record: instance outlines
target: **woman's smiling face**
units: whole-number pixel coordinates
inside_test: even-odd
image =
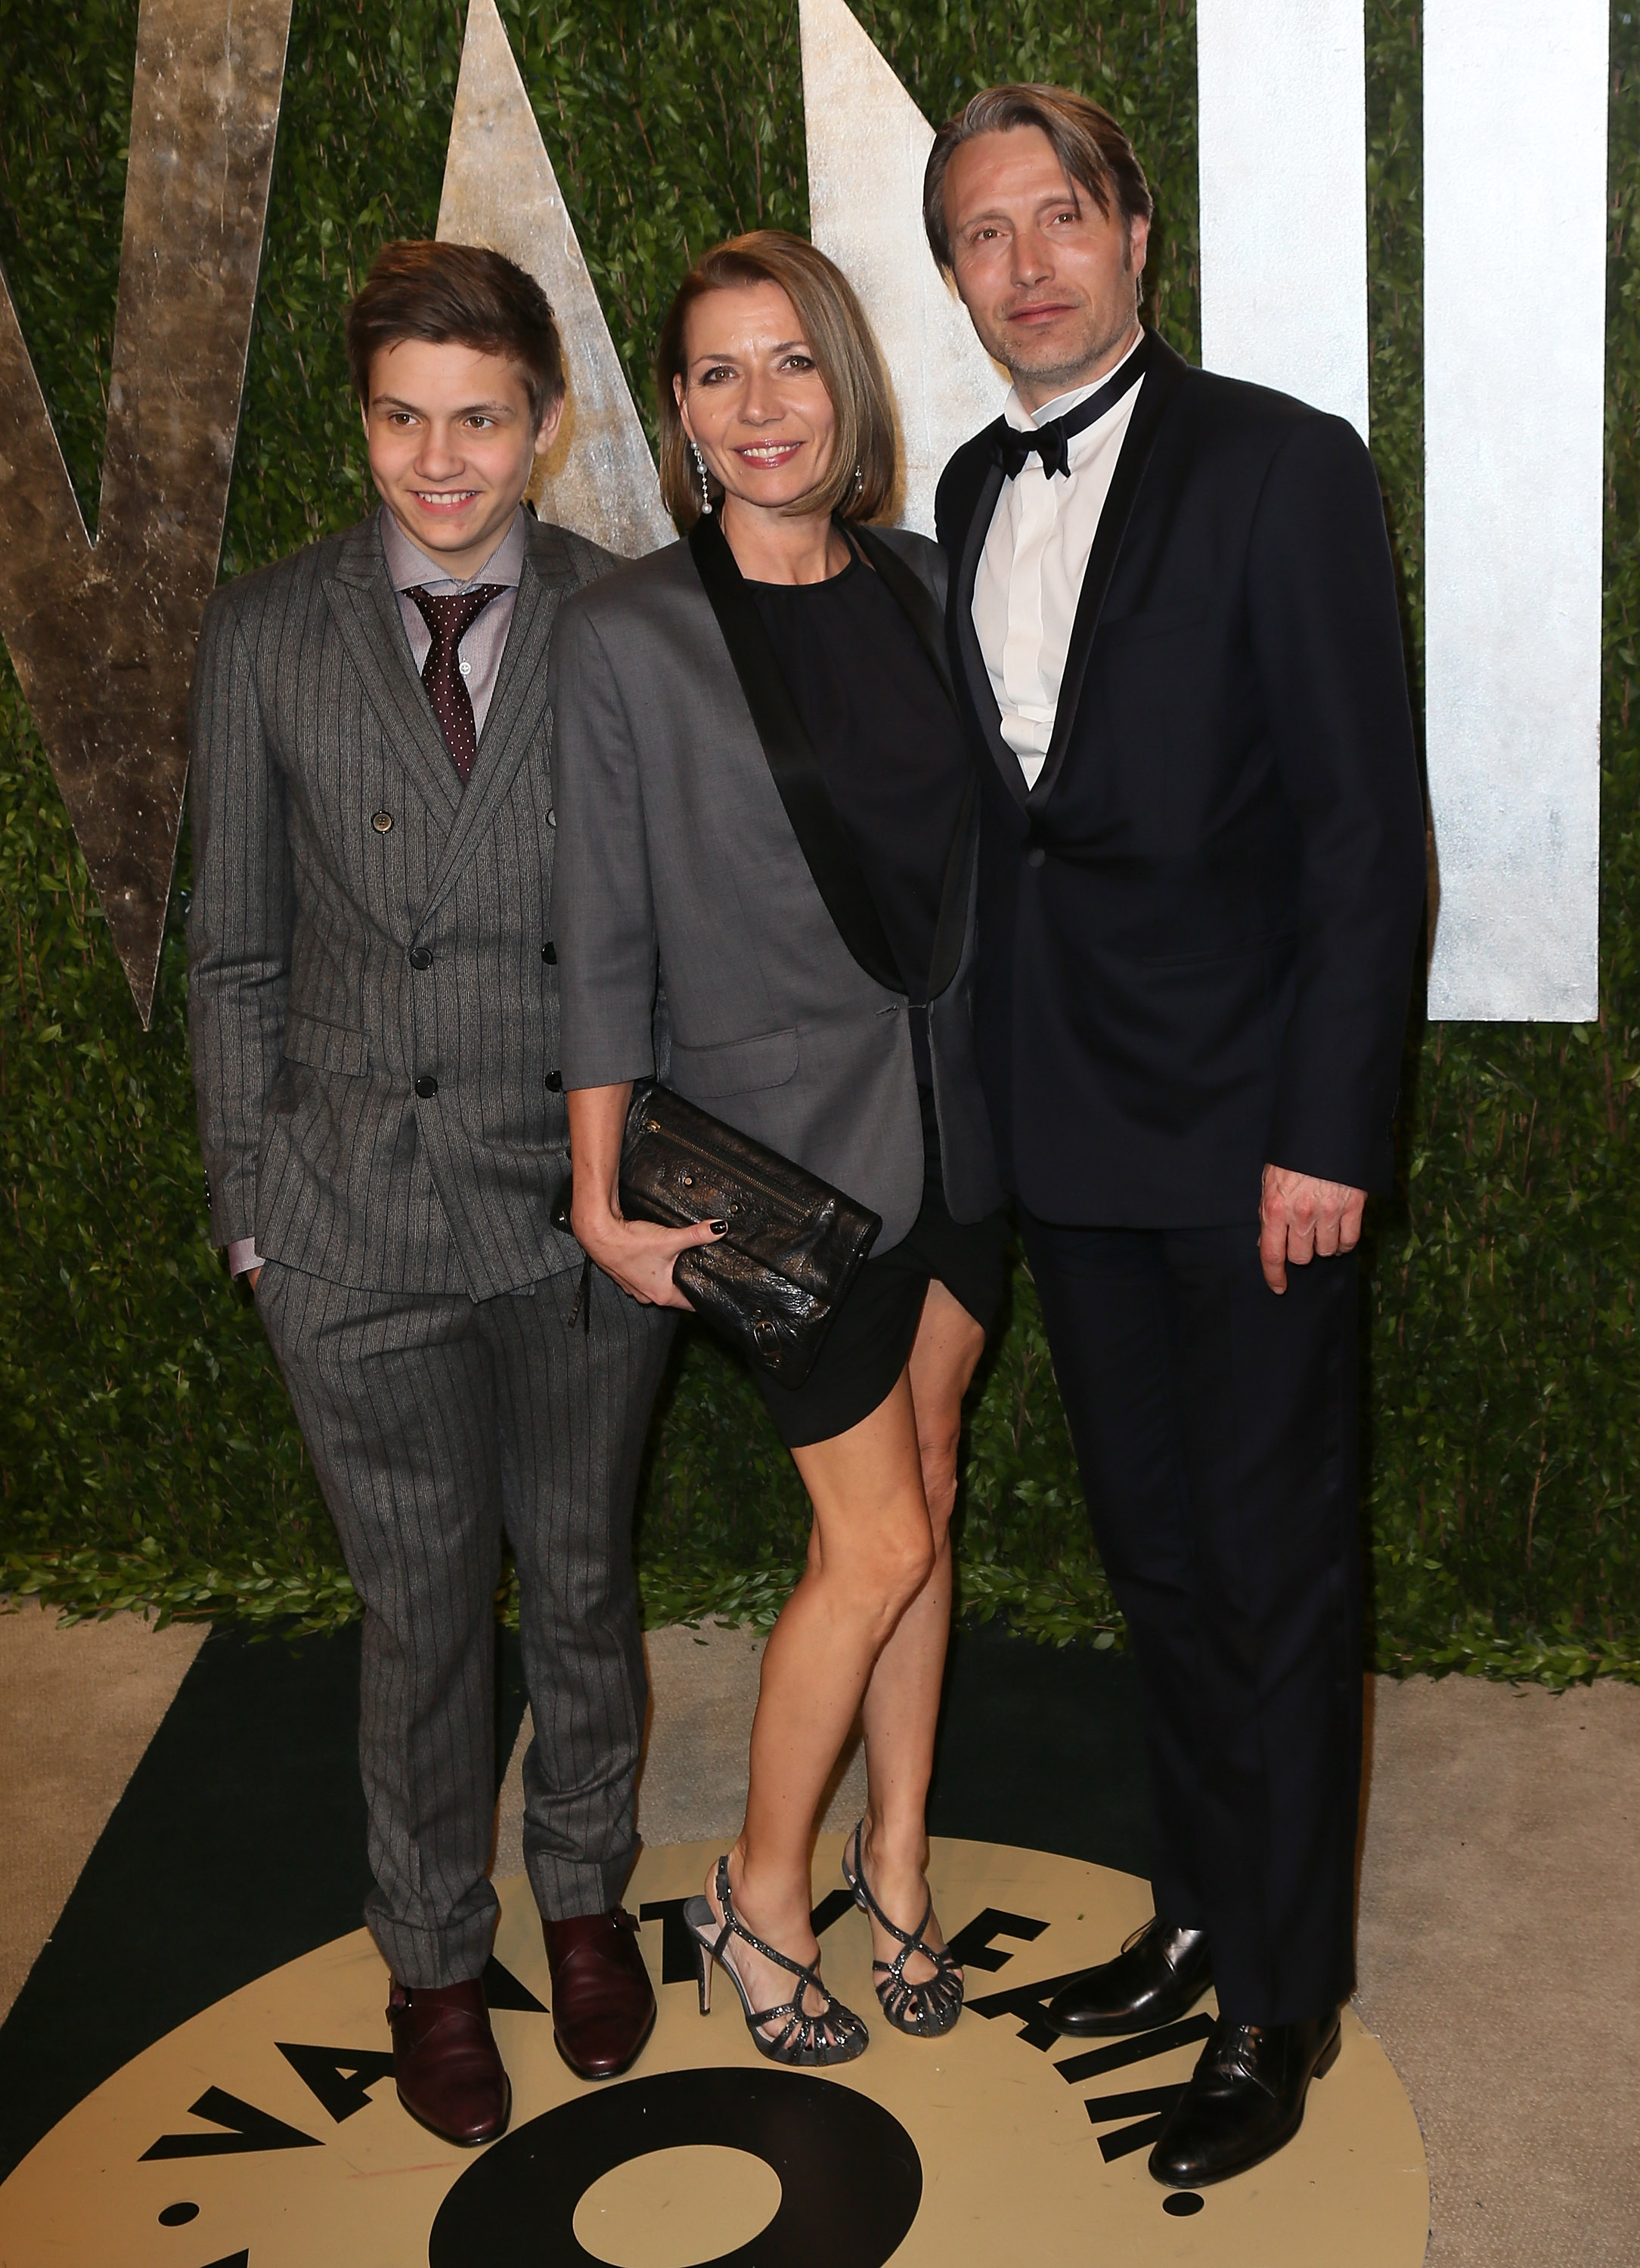
[[[772,281],[708,291],[691,306],[686,320],[687,374],[674,382],[683,423],[727,496],[766,511],[797,504],[823,482],[831,467],[836,425],[834,408],[788,296]]]

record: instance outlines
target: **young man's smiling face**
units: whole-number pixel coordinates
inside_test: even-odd
[[[404,340],[377,350],[371,362],[371,399],[364,415],[372,475],[385,504],[404,533],[456,580],[467,580],[483,566],[508,526],[528,484],[536,456],[549,450],[562,416],[563,401],[551,404],[539,423],[533,415],[525,374],[515,361],[458,343]]]

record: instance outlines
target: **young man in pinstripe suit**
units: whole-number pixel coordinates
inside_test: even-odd
[[[214,1238],[251,1284],[366,1610],[360,1746],[374,1885],[366,1917],[393,1977],[388,2011],[401,2099],[426,2126],[464,2145],[501,2133],[511,2103],[480,1981],[493,1935],[493,1600],[505,1533],[515,1557],[535,1738],[525,1765],[527,1866],[544,1922],[558,2046],[580,2076],[611,2076],[635,2059],[654,2022],[654,2000],[620,1894],[635,1852],[634,1786],[646,1696],[629,1536],[639,1453],[675,1318],[593,1278],[590,1311],[570,1321],[580,1249],[549,1220],[567,1160],[550,905],[554,822],[545,661],[560,600],[617,563],[595,546],[524,511],[525,485],[560,423],[565,382],[552,313],[535,282],[497,254],[449,244],[388,246],[349,313],[348,348],[381,506],[367,521],[218,591],[206,615],[192,700],[196,887],[189,920],[190,1026]]]

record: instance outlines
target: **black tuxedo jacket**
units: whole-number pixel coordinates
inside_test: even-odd
[[[1398,1068],[1424,887],[1422,810],[1391,560],[1378,482],[1367,451],[1348,424],[1277,394],[1193,370],[1148,333],[1144,378],[1086,571],[1048,756],[1031,792],[1006,742],[971,619],[976,571],[1001,482],[986,431],[956,453],[938,486],[937,531],[951,558],[949,622],[957,681],[979,745],[983,792],[975,1014],[979,1063],[1006,1180],[1038,1219],[1087,1226],[1182,1227],[1252,1219],[1266,1161],[1371,1189],[1389,1182]]]

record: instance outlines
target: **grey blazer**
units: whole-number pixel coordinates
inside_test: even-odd
[[[194,891],[188,922],[190,1029],[214,1241],[254,1236],[262,1256],[344,1286],[491,1297],[577,1264],[579,1249],[548,1222],[568,1153],[549,908],[555,821],[544,666],[562,600],[617,563],[595,545],[552,526],[535,526],[476,764],[464,791],[414,667],[374,519],[219,590],[209,604],[196,665],[191,711]]]
[[[950,980],[926,1009],[868,972],[843,940],[794,831],[723,634],[687,543],[677,543],[626,566],[565,604],[555,640],[550,672],[559,819],[554,909],[562,990],[561,1060],[565,1086],[580,1089],[654,1075],[650,1020],[658,974],[670,1021],[670,1085],[693,1101],[822,1176],[883,1215],[878,1251],[906,1235],[921,1204],[923,1147],[909,1026],[912,1012],[927,1016],[947,1200],[955,1219],[977,1220],[1002,1201],[973,1057],[968,1008],[974,955],[971,842],[958,846],[960,949]],[[919,627],[943,676],[944,563],[935,546],[914,534],[878,530],[932,602]]]

